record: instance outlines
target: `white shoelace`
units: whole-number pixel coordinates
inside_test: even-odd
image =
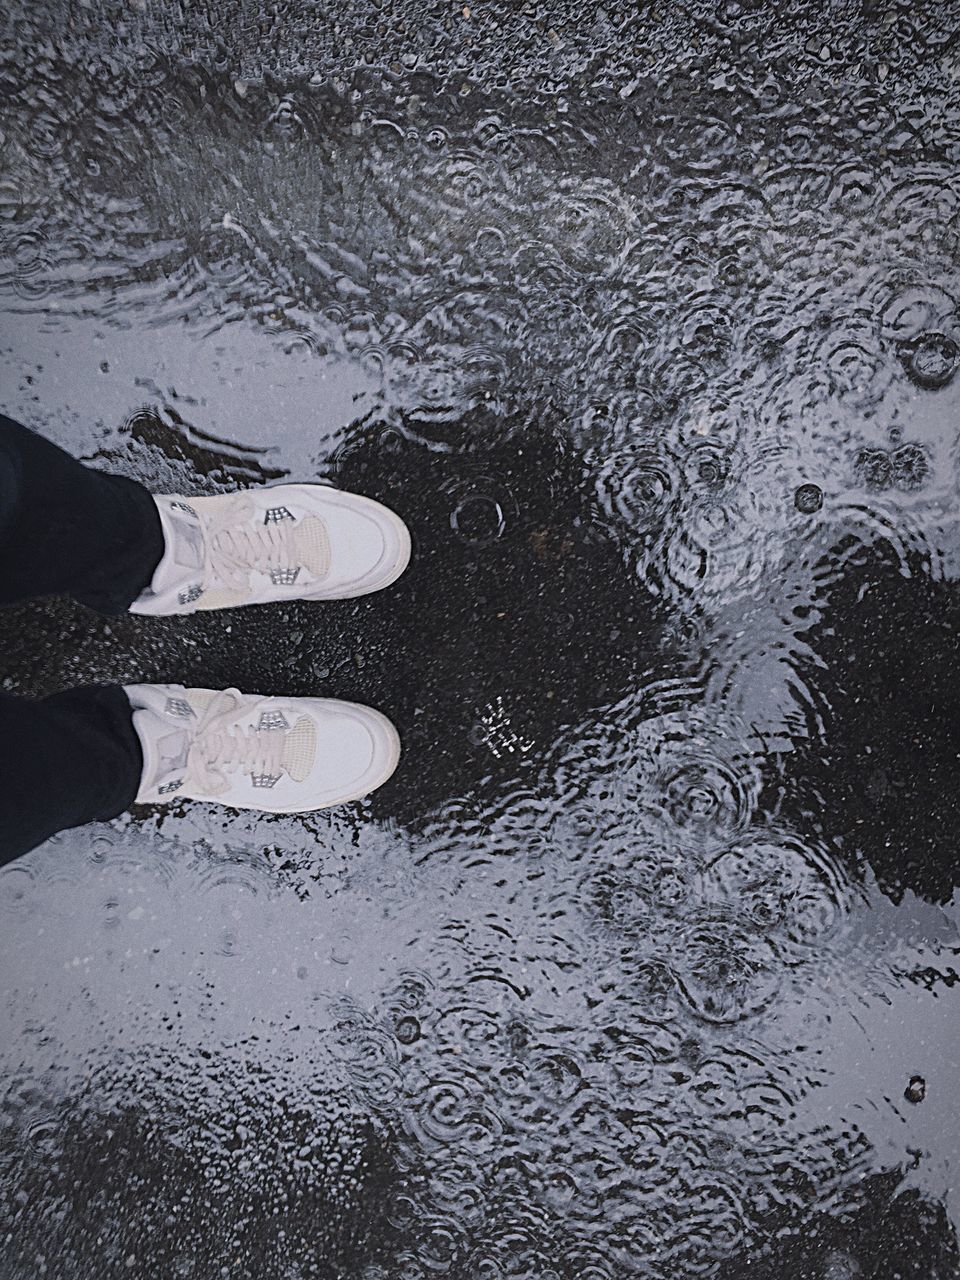
[[[242,728],[233,721],[242,699],[233,690],[227,690],[218,694],[200,720],[189,751],[187,773],[190,780],[213,795],[227,788],[227,773],[240,769],[252,777],[276,777],[286,771],[282,760],[287,732],[283,730],[264,730],[254,727]]]
[[[268,574],[296,569],[299,564],[299,554],[295,540],[297,525],[292,519],[260,524],[251,521],[252,506],[230,503],[219,518],[213,516],[207,527],[208,556],[215,577],[232,589],[241,590],[248,587],[251,572]]]

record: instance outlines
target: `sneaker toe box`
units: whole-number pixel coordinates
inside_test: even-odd
[[[315,762],[301,788],[303,808],[319,808],[355,800],[378,788],[391,776],[398,764],[401,750],[399,736],[393,724],[379,712],[360,704],[314,700],[313,715],[317,730]]]
[[[395,580],[405,569],[410,557],[410,537],[405,525],[395,514],[379,504],[355,495],[342,495],[345,501],[335,498],[327,503],[324,515],[330,534],[331,566],[326,586],[344,594],[359,594],[381,589]]]

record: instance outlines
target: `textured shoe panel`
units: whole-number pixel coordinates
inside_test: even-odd
[[[240,607],[252,601],[252,592],[221,588],[214,588],[207,591],[197,600],[196,611],[202,611]]]
[[[184,694],[190,705],[200,714],[207,710],[214,699],[220,695],[220,691],[201,688],[190,688],[184,690]]]
[[[303,783],[312,772],[317,754],[317,731],[313,720],[302,716],[287,734],[282,757],[283,766],[292,779],[298,783]]]
[[[186,698],[174,696],[169,696],[166,698],[165,709],[166,714],[175,718],[186,719],[196,718],[197,713]]]
[[[329,574],[332,562],[332,555],[330,535],[327,523],[316,515],[305,517],[297,527],[295,542],[299,562],[316,580],[321,580]]]
[[[289,722],[283,711],[273,708],[261,711],[256,727],[258,731],[284,731],[290,728]]]
[[[198,582],[189,585],[179,592],[177,597],[179,605],[184,606],[189,606],[199,600],[203,593],[203,588],[202,584]]]
[[[282,774],[274,774],[252,773],[250,776],[251,780],[251,784],[255,789],[268,790],[274,788],[278,782],[282,780]]]
[[[292,521],[296,518],[287,506],[276,506],[268,508],[265,512],[263,518],[265,524],[278,523],[285,520]]]
[[[248,507],[252,511],[252,501],[248,490],[240,490],[228,493],[190,497],[189,502],[195,509],[198,515],[204,518],[209,518],[224,509],[224,503],[229,503],[238,510]]]

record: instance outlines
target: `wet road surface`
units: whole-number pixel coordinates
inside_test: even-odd
[[[0,18],[0,407],[90,461],[167,492],[208,493],[286,478],[327,479],[391,503],[412,527],[416,558],[396,588],[370,599],[169,619],[103,619],[62,600],[2,612],[3,688],[36,695],[91,681],[162,680],[368,701],[396,719],[406,747],[399,772],[367,802],[297,819],[175,805],[66,834],[0,872],[0,1278],[460,1279],[940,1280],[960,1274],[957,996],[960,564],[957,493],[960,408],[960,23],[947,3],[664,4],[640,11],[561,5],[155,5],[43,0]]]

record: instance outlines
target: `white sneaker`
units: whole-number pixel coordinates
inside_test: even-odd
[[[133,685],[126,687],[145,760],[137,803],[156,803],[180,797],[276,813],[308,811],[354,801],[382,785],[395,770],[401,753],[398,731],[384,715],[363,705],[330,699],[261,697],[228,690],[187,689],[179,685]]]
[[[388,586],[405,570],[410,558],[410,535],[403,521],[383,504],[359,495],[316,484],[288,484],[208,497],[154,496],[165,536],[165,551],[149,586],[131,606],[131,612],[151,615],[186,614],[198,611],[296,599],[338,599],[362,595]]]

